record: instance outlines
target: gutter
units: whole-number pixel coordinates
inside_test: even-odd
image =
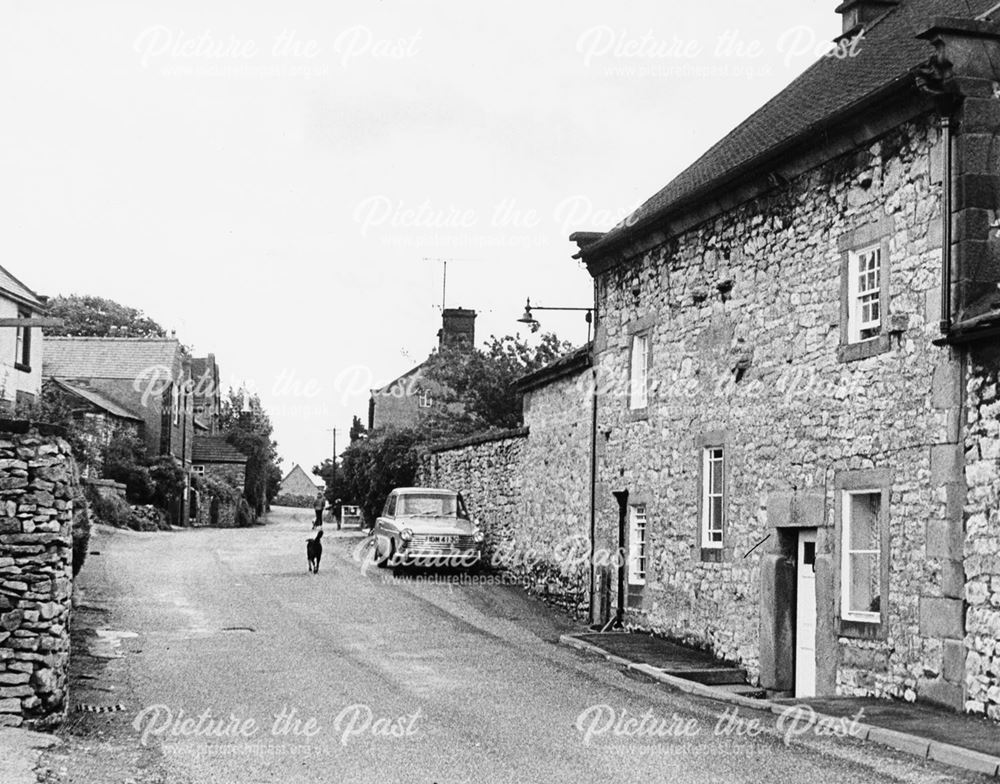
[[[952,328],[952,218],[953,181],[953,150],[951,118],[947,115],[942,115],[941,122],[944,150],[943,172],[942,225],[942,262],[940,332],[946,336]]]
[[[1000,312],[989,312],[960,322],[951,326],[944,337],[934,342],[938,345],[963,345],[995,337],[1000,336]]]

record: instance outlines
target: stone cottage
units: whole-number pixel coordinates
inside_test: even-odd
[[[418,427],[424,415],[436,405],[439,391],[434,383],[422,377],[425,363],[421,363],[379,389],[371,390],[368,418],[368,431],[388,427],[399,428]],[[445,308],[442,313],[442,326],[438,333],[439,347],[456,349],[465,347],[470,350],[475,347],[475,310],[461,308]]]
[[[247,455],[228,442],[225,435],[196,434],[194,438],[191,472],[193,479],[189,512],[190,519],[195,523],[217,525],[225,527],[235,525],[236,519],[236,505],[246,486]],[[225,486],[233,491],[221,498],[205,491],[205,479]]]
[[[299,464],[295,464],[282,480],[274,503],[279,505],[311,508],[319,491],[323,489],[323,485],[318,485],[305,471]]]
[[[141,417],[147,456],[153,458],[163,455],[171,455],[189,479],[194,437],[193,395],[190,380],[190,356],[184,346],[174,338],[64,337],[51,337],[46,340],[43,377],[70,383],[74,388],[92,391]],[[188,518],[189,485],[186,481],[183,501],[173,512],[174,523],[181,524]]]
[[[92,462],[83,469],[85,478],[99,477],[101,466],[101,450],[118,438],[144,438],[144,422],[142,417],[101,393],[87,387],[53,378],[45,380],[43,388],[61,396],[71,407],[74,419],[85,425],[79,429],[79,436],[88,444]],[[93,466],[94,474],[87,473]]]
[[[596,433],[596,548],[615,548],[622,539],[628,554],[621,600],[626,621],[709,647],[719,656],[739,662],[766,689],[800,695],[871,695],[931,701],[1000,718],[1000,401],[997,387],[1000,261],[996,226],[1000,207],[1000,23],[993,0],[849,0],[838,7],[852,56],[824,57],[610,232],[573,235],[595,284],[596,331],[594,349],[599,395]]]

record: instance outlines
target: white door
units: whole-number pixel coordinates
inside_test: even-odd
[[[795,698],[816,696],[816,601],[815,572],[816,530],[808,530],[799,531],[797,553],[797,596],[796,619],[795,682]]]

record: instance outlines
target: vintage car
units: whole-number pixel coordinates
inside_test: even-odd
[[[483,534],[471,520],[461,494],[452,490],[409,487],[395,489],[390,493],[373,529],[374,557],[378,566],[455,567],[473,567],[482,557]]]

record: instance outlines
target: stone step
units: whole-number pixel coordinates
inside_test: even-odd
[[[710,686],[723,685],[746,685],[746,675],[744,671],[733,668],[706,668],[702,669],[663,670],[669,674],[681,678]]]
[[[720,690],[740,696],[752,699],[766,699],[767,695],[766,690],[756,687],[743,683],[745,684],[725,684],[717,686]]]

